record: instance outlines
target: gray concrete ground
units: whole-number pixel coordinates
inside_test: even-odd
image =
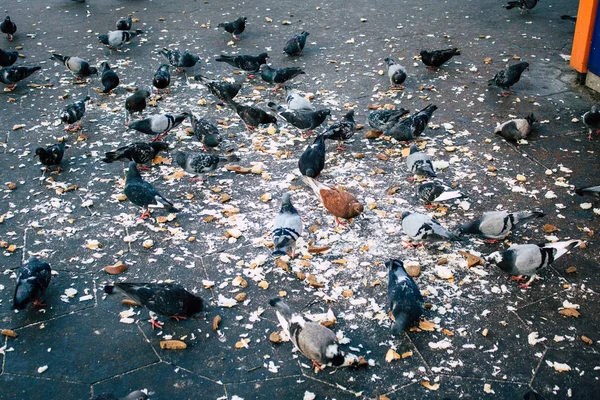
[[[575,74],[562,56],[569,54],[574,25],[559,16],[576,13],[577,1],[543,0],[529,15],[503,9],[500,1],[431,1],[317,2],[115,1],[19,1],[3,4],[19,28],[13,44],[0,37],[1,49],[17,48],[26,57],[17,64],[42,65],[42,70],[0,97],[4,151],[0,154],[2,273],[0,277],[0,328],[14,330],[19,336],[0,339],[0,399],[82,399],[107,391],[121,397],[135,389],[146,389],[152,399],[293,399],[530,398],[532,389],[544,398],[595,399],[600,388],[598,240],[598,203],[573,195],[573,186],[599,184],[598,139],[589,142],[580,118],[597,97],[575,83]],[[154,72],[164,60],[157,52],[164,47],[184,48],[201,56],[201,63],[187,74],[232,77],[245,83],[240,98],[263,107],[270,100],[283,103],[283,96],[261,81],[233,74],[234,68],[212,61],[220,53],[256,54],[268,50],[272,66],[301,66],[307,74],[291,83],[299,91],[313,94],[315,104],[332,108],[332,119],[340,119],[347,109],[355,108],[359,124],[365,124],[369,105],[391,104],[417,110],[432,102],[439,107],[423,137],[431,157],[448,165],[439,174],[444,181],[457,183],[469,198],[431,211],[451,229],[485,211],[542,209],[549,215],[515,231],[505,242],[490,245],[479,240],[417,249],[403,248],[399,216],[404,209],[425,211],[406,172],[401,143],[363,138],[367,128],[358,131],[342,153],[330,143],[322,181],[346,186],[367,208],[354,222],[339,227],[298,178],[297,159],[308,142],[291,126],[249,134],[232,110],[218,106],[202,86],[173,71],[170,93],[146,110],[145,115],[188,110],[219,123],[224,139],[220,152],[232,147],[240,154],[240,165],[263,173],[243,175],[219,169],[202,184],[188,180],[166,153],[144,177],[184,210],[171,220],[158,210],[146,221],[135,220],[142,211],[120,198],[123,191],[123,164],[100,162],[103,153],[122,144],[150,139],[123,127],[125,87],[149,87]],[[344,338],[342,347],[369,360],[369,367],[316,370],[289,342],[274,344],[268,337],[281,329],[267,299],[279,295],[309,319],[336,321],[331,328]],[[122,323],[119,313],[129,310],[117,295],[106,298],[102,286],[113,281],[175,281],[207,300],[207,312],[188,321],[165,320],[163,330],[151,330],[145,309],[133,309],[134,324]],[[500,270],[487,266],[468,267],[459,250],[485,255],[514,243],[532,243],[582,238],[587,244],[560,259],[526,290],[517,288]],[[419,325],[395,339],[390,335],[386,304],[387,273],[383,264],[393,257],[422,266],[417,281],[429,305]],[[300,256],[287,262],[288,272],[270,258],[269,223],[278,211],[281,194],[290,189],[306,229],[299,246]],[[67,103],[91,95],[81,133],[70,133],[62,172],[41,177],[41,165],[32,157],[36,146],[53,143],[64,134],[57,114]],[[31,255],[49,262],[56,273],[45,296],[47,307],[15,312],[11,307],[17,269]],[[112,95],[98,95],[99,77],[77,85],[62,65],[48,59],[51,51],[115,65],[123,85]],[[118,18],[132,13],[145,35],[120,51],[107,50],[95,37],[111,29]],[[533,112],[539,121],[528,140],[515,146],[491,134],[496,123]],[[531,64],[513,89],[518,93],[506,99],[486,83],[496,72],[519,58]],[[463,52],[436,72],[427,71],[417,58],[421,49],[457,47]],[[396,57],[409,71],[405,91],[388,91],[383,58]],[[303,30],[311,32],[303,57],[289,58],[280,52],[287,38]],[[248,29],[234,45],[216,24],[245,14]],[[187,123],[167,136],[173,149],[201,150],[188,134]],[[186,342],[186,350],[163,350],[159,343],[168,337]],[[108,276],[102,269],[121,260],[129,269],[119,276]],[[243,292],[247,298],[229,309],[218,304]],[[308,246],[331,246],[325,253],[308,253]],[[211,329],[215,316],[222,318],[218,332]],[[390,350],[404,357],[387,363]],[[301,278],[312,275],[318,284]]]

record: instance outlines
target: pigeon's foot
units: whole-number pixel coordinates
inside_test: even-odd
[[[46,305],[43,301],[35,300],[34,299],[33,306],[34,307],[39,307],[41,308],[46,306]]]
[[[391,84],[390,86],[390,90],[403,90],[406,88],[402,85]]]
[[[254,79],[257,77],[253,74],[249,74],[246,76],[250,79]]]
[[[70,131],[73,132],[80,130],[82,130],[82,127],[81,122],[76,126],[71,128]]]
[[[438,207],[435,204],[429,203],[425,205],[425,208],[428,209],[435,209]]]
[[[415,180],[415,177],[411,175],[412,176],[408,176],[407,179],[407,180],[412,182],[413,181]]]
[[[236,36],[237,35],[232,35],[234,40],[239,41],[242,39]]]
[[[335,217],[336,224],[339,226],[343,226],[347,223],[341,220],[337,217]]]
[[[415,248],[422,247],[425,245],[421,242],[415,244],[411,242],[402,241],[403,248]]]
[[[150,217],[151,215],[149,210],[146,210],[138,219],[144,220],[145,219]]]
[[[483,241],[486,243],[491,244],[499,243],[498,242],[500,241],[497,239],[487,239]]]
[[[318,370],[323,370],[324,368],[324,366],[318,362],[314,360],[311,360],[312,362],[313,367]]]
[[[176,71],[181,73],[186,71],[184,70],[186,69],[182,68],[178,67],[177,66]]]
[[[5,88],[5,91],[9,92],[13,91],[16,87],[18,85],[14,84],[13,85],[9,85],[9,86]]]
[[[431,66],[427,66],[427,69],[431,71],[436,71],[437,69],[437,67]]]
[[[346,147],[341,144],[341,141],[336,148],[336,150],[341,151],[346,150]]]
[[[593,140],[593,137],[591,131],[588,136],[589,141],[590,140]]]
[[[600,135],[600,129],[595,132],[596,136]]]
[[[153,330],[156,328],[161,329],[164,324],[164,323],[161,322],[153,318],[151,318],[149,322],[150,322]]]
[[[301,133],[301,137],[305,139],[309,138],[310,135],[314,134],[314,132],[310,130],[308,130],[306,131]]]
[[[255,127],[254,127],[246,125],[246,129],[248,130],[249,133],[255,132],[253,131],[257,128]]]
[[[531,283],[532,282],[528,282],[520,284],[518,286],[519,289],[526,289],[530,287]]]
[[[527,280],[527,278],[526,277],[522,275],[517,275],[519,276],[510,276],[509,280],[518,282],[522,282]]]
[[[198,178],[194,177],[190,177],[189,180],[193,182],[199,182],[201,183],[205,181],[205,178],[203,177]]]
[[[185,320],[188,318],[184,316],[179,316],[175,315],[177,316],[170,316],[170,318],[175,319],[178,323],[181,320]]]
[[[125,123],[126,128],[128,125],[129,127],[129,125],[131,121],[129,120],[128,119]]]
[[[140,171],[147,171],[151,170],[151,167],[150,167],[146,165],[137,165],[137,169]]]
[[[71,125],[69,124],[70,125],[66,125],[68,126],[64,128],[65,133],[66,132],[69,132],[71,129]]]
[[[14,38],[13,35],[9,34],[6,34],[8,40],[12,42],[13,40],[14,42]]]
[[[150,141],[154,142],[159,141],[163,139],[167,136],[168,133],[166,132],[164,132],[158,135]]]

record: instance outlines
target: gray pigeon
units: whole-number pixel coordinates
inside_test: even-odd
[[[133,20],[131,15],[130,15],[125,18],[122,18],[117,21],[116,25],[116,29],[119,30],[123,31],[127,31],[131,30]]]
[[[299,34],[295,35],[287,41],[284,47],[283,51],[287,54],[293,56],[302,56],[302,52],[304,47],[305,47],[306,39],[309,34],[310,33],[306,31],[304,31]]]
[[[418,198],[424,203],[426,208],[436,208],[432,203],[439,203],[455,199],[467,197],[467,196],[458,190],[454,190],[450,187],[438,181],[434,181],[430,182],[425,182],[418,187],[417,192]]]
[[[410,153],[407,158],[407,167],[409,172],[413,174],[432,177],[436,176],[433,165],[429,156],[419,150],[417,146],[413,144],[410,147]]]
[[[520,0],[516,1],[508,1],[508,3],[506,7],[504,7],[508,10],[517,7],[520,9],[520,14],[521,14],[525,11],[529,12],[529,10],[533,9],[536,5],[538,0]]]
[[[459,227],[461,234],[469,234],[478,235],[488,239],[505,239],[511,232],[515,228],[519,225],[525,224],[534,219],[543,217],[547,214],[541,211],[525,212],[491,211],[493,212],[485,212],[482,216]]]
[[[302,130],[302,137],[306,138],[313,130],[321,125],[331,114],[330,109],[323,109],[315,111],[303,109],[297,110],[286,109],[283,107],[272,102],[269,102],[267,106],[277,112],[279,116],[295,127]]]
[[[50,58],[54,60],[58,61],[64,64],[67,68],[75,76],[77,80],[81,80],[85,77],[92,75],[97,75],[98,71],[96,67],[91,67],[89,63],[85,60],[78,57],[63,56],[57,53],[53,53]]]
[[[453,48],[449,49],[428,51],[424,50],[420,52],[421,60],[427,67],[427,69],[434,71],[436,70],[453,57],[461,54],[458,48]]]
[[[28,77],[38,70],[41,70],[41,66],[11,66],[0,69],[0,80],[3,84],[10,85],[4,90],[11,91],[15,89],[18,82]]]
[[[424,300],[418,287],[412,278],[405,270],[403,262],[399,260],[390,260],[384,264],[389,269],[388,276],[388,308],[394,318],[394,322],[391,329],[394,336],[398,336],[404,330],[420,318],[423,312]]]
[[[266,64],[260,65],[260,75],[263,81],[270,83],[276,83],[278,84],[274,90],[279,89],[282,84],[292,79],[297,76],[305,73],[301,68],[297,67],[277,68],[273,68]]]
[[[118,49],[128,42],[132,39],[144,33],[142,30],[136,29],[138,30],[132,31],[117,30],[115,31],[109,31],[108,34],[104,34],[98,35],[99,42],[104,44],[111,48]]]
[[[401,224],[405,233],[410,239],[418,241],[428,241],[432,242],[443,241],[461,241],[463,239],[447,230],[435,220],[424,214],[406,211],[402,213],[402,220]]]
[[[576,194],[582,196],[590,196],[598,198],[600,198],[600,186],[588,186],[586,187],[576,188],[575,191]]]
[[[533,114],[530,114],[524,118],[513,119],[497,125],[493,134],[497,134],[503,137],[509,141],[517,141],[521,139],[524,139],[530,134],[532,126],[536,120]]]
[[[505,272],[512,276],[512,280],[520,281],[524,280],[523,276],[529,276],[530,278],[526,283],[519,286],[521,288],[527,288],[535,278],[539,270],[550,265],[556,260],[574,248],[581,245],[582,241],[578,240],[570,240],[566,241],[542,244],[518,244],[510,246],[507,250],[494,252],[484,258],[487,262],[498,267]]]
[[[133,392],[128,395],[120,398],[110,393],[103,393],[93,397],[88,400],[147,400],[148,398],[144,392],[138,390]],[[80,1],[83,2],[84,0]]]
[[[179,114],[167,114],[155,115],[145,119],[131,123],[129,128],[143,133],[156,136],[152,141],[158,141],[165,137],[169,131],[180,125],[184,120],[188,118],[190,114],[186,112]]]
[[[132,114],[138,112],[141,114],[146,107],[146,99],[150,97],[150,92],[147,90],[138,89],[138,90],[128,97],[125,102],[126,120],[125,126],[128,126],[131,121]]]
[[[277,308],[277,317],[282,327],[294,345],[303,355],[311,360],[316,367],[322,368],[323,365],[337,367],[351,365],[359,359],[354,355],[349,353],[347,354],[339,348],[339,344],[336,335],[333,331],[317,322],[310,321],[306,321],[301,315],[293,314],[288,305],[279,298],[274,298],[269,301],[270,306]]]
[[[74,131],[82,129],[81,122],[86,110],[85,102],[90,100],[90,96],[86,96],[85,98],[69,105],[62,110],[60,114],[60,118],[62,122],[67,124],[65,131],[73,130]],[[79,124],[75,127],[71,128],[71,125],[79,121]]]
[[[589,111],[585,113],[582,117],[582,121],[589,131],[588,139],[591,140],[593,139],[592,134],[595,130],[596,135],[600,134],[600,112],[597,106],[593,105]]]
[[[21,310],[25,309],[29,303],[33,301],[34,306],[46,306],[41,300],[51,281],[51,268],[49,264],[41,261],[34,257],[32,257],[19,269],[13,302],[14,309]]]
[[[145,165],[151,163],[155,156],[162,151],[168,151],[169,147],[168,143],[160,141],[148,143],[142,142],[136,142],[105,153],[105,158],[101,160],[106,163],[111,163],[115,161],[121,161],[125,162],[127,160],[137,162],[139,170],[146,170],[151,169]]]
[[[170,212],[179,212],[179,210],[174,207],[172,203],[167,200],[148,182],[143,180],[137,168],[137,163],[131,160],[126,177],[124,192],[127,198],[134,204],[146,209],[140,218],[140,219],[144,219],[150,216],[149,208],[163,208]]]
[[[202,82],[207,89],[216,97],[223,102],[227,102],[234,99],[239,92],[243,84],[237,83],[230,83],[216,80],[212,80],[202,75],[198,74],[199,75],[194,76],[194,80]]]
[[[248,77],[252,79],[256,77],[252,73],[258,72],[261,65],[266,64],[266,59],[269,58],[268,53],[262,53],[257,56],[245,55],[238,55],[232,56],[226,55],[222,55],[216,58],[215,61],[220,62],[224,62],[232,66],[248,72],[249,72]]]
[[[409,110],[402,108],[398,110],[394,110],[380,109],[371,111],[368,117],[368,122],[371,128],[380,131],[386,131],[401,121],[402,117],[410,112]]]
[[[1,49],[0,50],[0,67],[8,67],[14,64],[17,60],[20,54],[16,51],[5,51]]]
[[[291,194],[288,192],[283,195],[282,200],[282,205],[279,213],[275,219],[273,229],[271,236],[273,240],[274,247],[273,256],[282,256],[287,254],[291,257],[295,256],[296,241],[302,234],[303,225],[302,220],[296,209],[291,202]]]
[[[185,171],[191,174],[203,175],[205,173],[213,171],[222,166],[228,163],[238,161],[239,159],[235,154],[231,154],[225,157],[206,153],[185,153],[181,151],[176,151],[174,154],[176,163]]]
[[[432,117],[433,113],[437,110],[437,106],[430,104],[425,108],[406,118],[401,120],[396,124],[392,126],[383,133],[399,141],[409,141],[421,136]]]
[[[390,82],[390,87],[396,87],[403,88],[403,84],[407,77],[406,72],[402,66],[397,63],[391,58],[387,57],[384,61],[386,62],[388,75]]]
[[[308,99],[293,89],[289,86],[284,86],[286,93],[286,98],[287,108],[291,110],[304,110],[313,111],[316,109],[311,103]]]
[[[271,123],[277,125],[277,118],[261,109],[253,106],[249,106],[238,103],[233,100],[228,101],[228,103],[236,112],[243,122],[248,131],[251,132],[255,130],[259,125],[264,124],[269,124]]]
[[[167,50],[165,49],[160,52],[167,58],[172,66],[176,68],[177,72],[184,72],[186,68],[193,68],[198,62],[200,58],[186,51],[174,50]]]
[[[520,79],[522,73],[525,69],[529,70],[529,63],[524,61],[520,62],[510,66],[505,70],[499,71],[493,78],[488,81],[488,86],[494,85],[501,88],[501,93],[502,97],[506,97],[509,95],[514,94],[514,92],[510,91],[510,87],[517,83]],[[507,94],[503,91],[507,90]]]

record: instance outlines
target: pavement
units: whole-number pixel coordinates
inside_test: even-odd
[[[598,185],[598,137],[590,142],[580,117],[599,96],[576,84],[577,76],[563,56],[570,54],[574,25],[559,16],[576,14],[577,1],[543,0],[529,15],[503,9],[497,0],[442,2],[436,0],[308,2],[124,1],[50,1],[12,1],[4,7],[19,27],[14,44],[0,37],[2,49],[21,47],[19,64],[42,65],[42,70],[0,97],[2,128],[0,227],[3,260],[0,278],[0,326],[19,335],[0,338],[0,399],[83,399],[106,392],[120,397],[143,388],[151,399],[381,399],[593,399],[600,388],[598,238],[599,203],[573,194],[573,186]],[[200,72],[245,82],[240,98],[249,103],[284,102],[283,96],[261,81],[233,74],[234,68],[213,61],[217,54],[269,52],[271,65],[303,67],[307,73],[291,85],[312,97],[316,105],[332,108],[332,121],[354,107],[358,123],[365,125],[370,106],[395,105],[418,111],[431,102],[439,106],[422,142],[440,169],[440,179],[457,184],[469,198],[428,211],[415,197],[415,184],[408,181],[401,143],[363,138],[369,126],[358,131],[342,153],[329,144],[327,164],[320,180],[344,186],[366,205],[363,215],[339,227],[298,178],[297,159],[308,142],[286,124],[249,135],[233,111],[219,106],[201,85],[173,71],[170,92],[144,113],[189,111],[219,123],[224,139],[220,152],[233,147],[240,157],[239,165],[255,169],[245,175],[219,169],[202,183],[191,182],[164,153],[144,177],[184,211],[174,216],[156,210],[148,220],[137,220],[141,210],[122,198],[124,171],[122,163],[103,164],[103,153],[122,144],[150,139],[123,127],[126,87],[150,87],[153,73],[164,60],[157,50],[176,46],[198,54],[202,60],[187,76]],[[549,215],[515,231],[506,241],[490,245],[479,240],[404,249],[399,216],[404,209],[433,212],[450,230],[485,211],[542,209]],[[307,318],[328,322],[346,350],[368,359],[367,367],[317,370],[289,342],[272,343],[270,335],[282,331],[267,300],[278,295]],[[106,296],[102,286],[116,280],[135,282],[175,281],[206,300],[207,311],[187,321],[164,320],[163,330],[151,330],[147,310],[122,305],[122,295]],[[469,268],[459,249],[481,257],[515,243],[535,243],[582,238],[586,243],[543,270],[530,289],[520,289],[499,270],[483,264]],[[421,267],[417,282],[428,306],[419,324],[395,339],[389,332],[385,263],[393,257]],[[281,195],[289,189],[306,227],[299,245],[299,257],[276,264],[269,253],[269,225],[279,209]],[[15,312],[12,305],[17,269],[31,255],[50,263],[54,271],[44,307]],[[51,51],[115,65],[122,84],[113,95],[98,95],[99,77],[80,85],[49,55]],[[95,39],[129,13],[146,33],[120,51],[109,50]],[[533,112],[539,121],[528,140],[512,145],[492,134],[496,123]],[[517,95],[503,99],[486,81],[517,59],[528,60],[531,68],[513,88]],[[56,142],[64,134],[69,144],[60,173],[42,175],[41,164],[32,157],[37,146]],[[81,132],[65,134],[57,115],[66,104],[91,95]],[[435,72],[427,71],[416,57],[422,49],[458,47],[462,53]],[[389,91],[383,60],[390,55],[406,66],[409,75],[404,91]],[[311,32],[303,57],[289,58],[280,52],[287,38],[303,30]],[[185,124],[168,135],[172,148],[201,151]],[[246,15],[249,23],[239,42],[216,28],[218,23]],[[161,349],[160,342],[167,339],[181,339],[188,347],[182,350]],[[110,276],[102,269],[121,260],[128,268],[122,275]],[[308,247],[329,246],[324,253],[310,253]],[[212,328],[216,316],[221,318],[217,331]]]

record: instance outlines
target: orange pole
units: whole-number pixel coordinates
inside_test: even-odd
[[[589,55],[596,16],[598,0],[580,0],[574,37],[570,62],[570,66],[581,73],[586,73]]]

